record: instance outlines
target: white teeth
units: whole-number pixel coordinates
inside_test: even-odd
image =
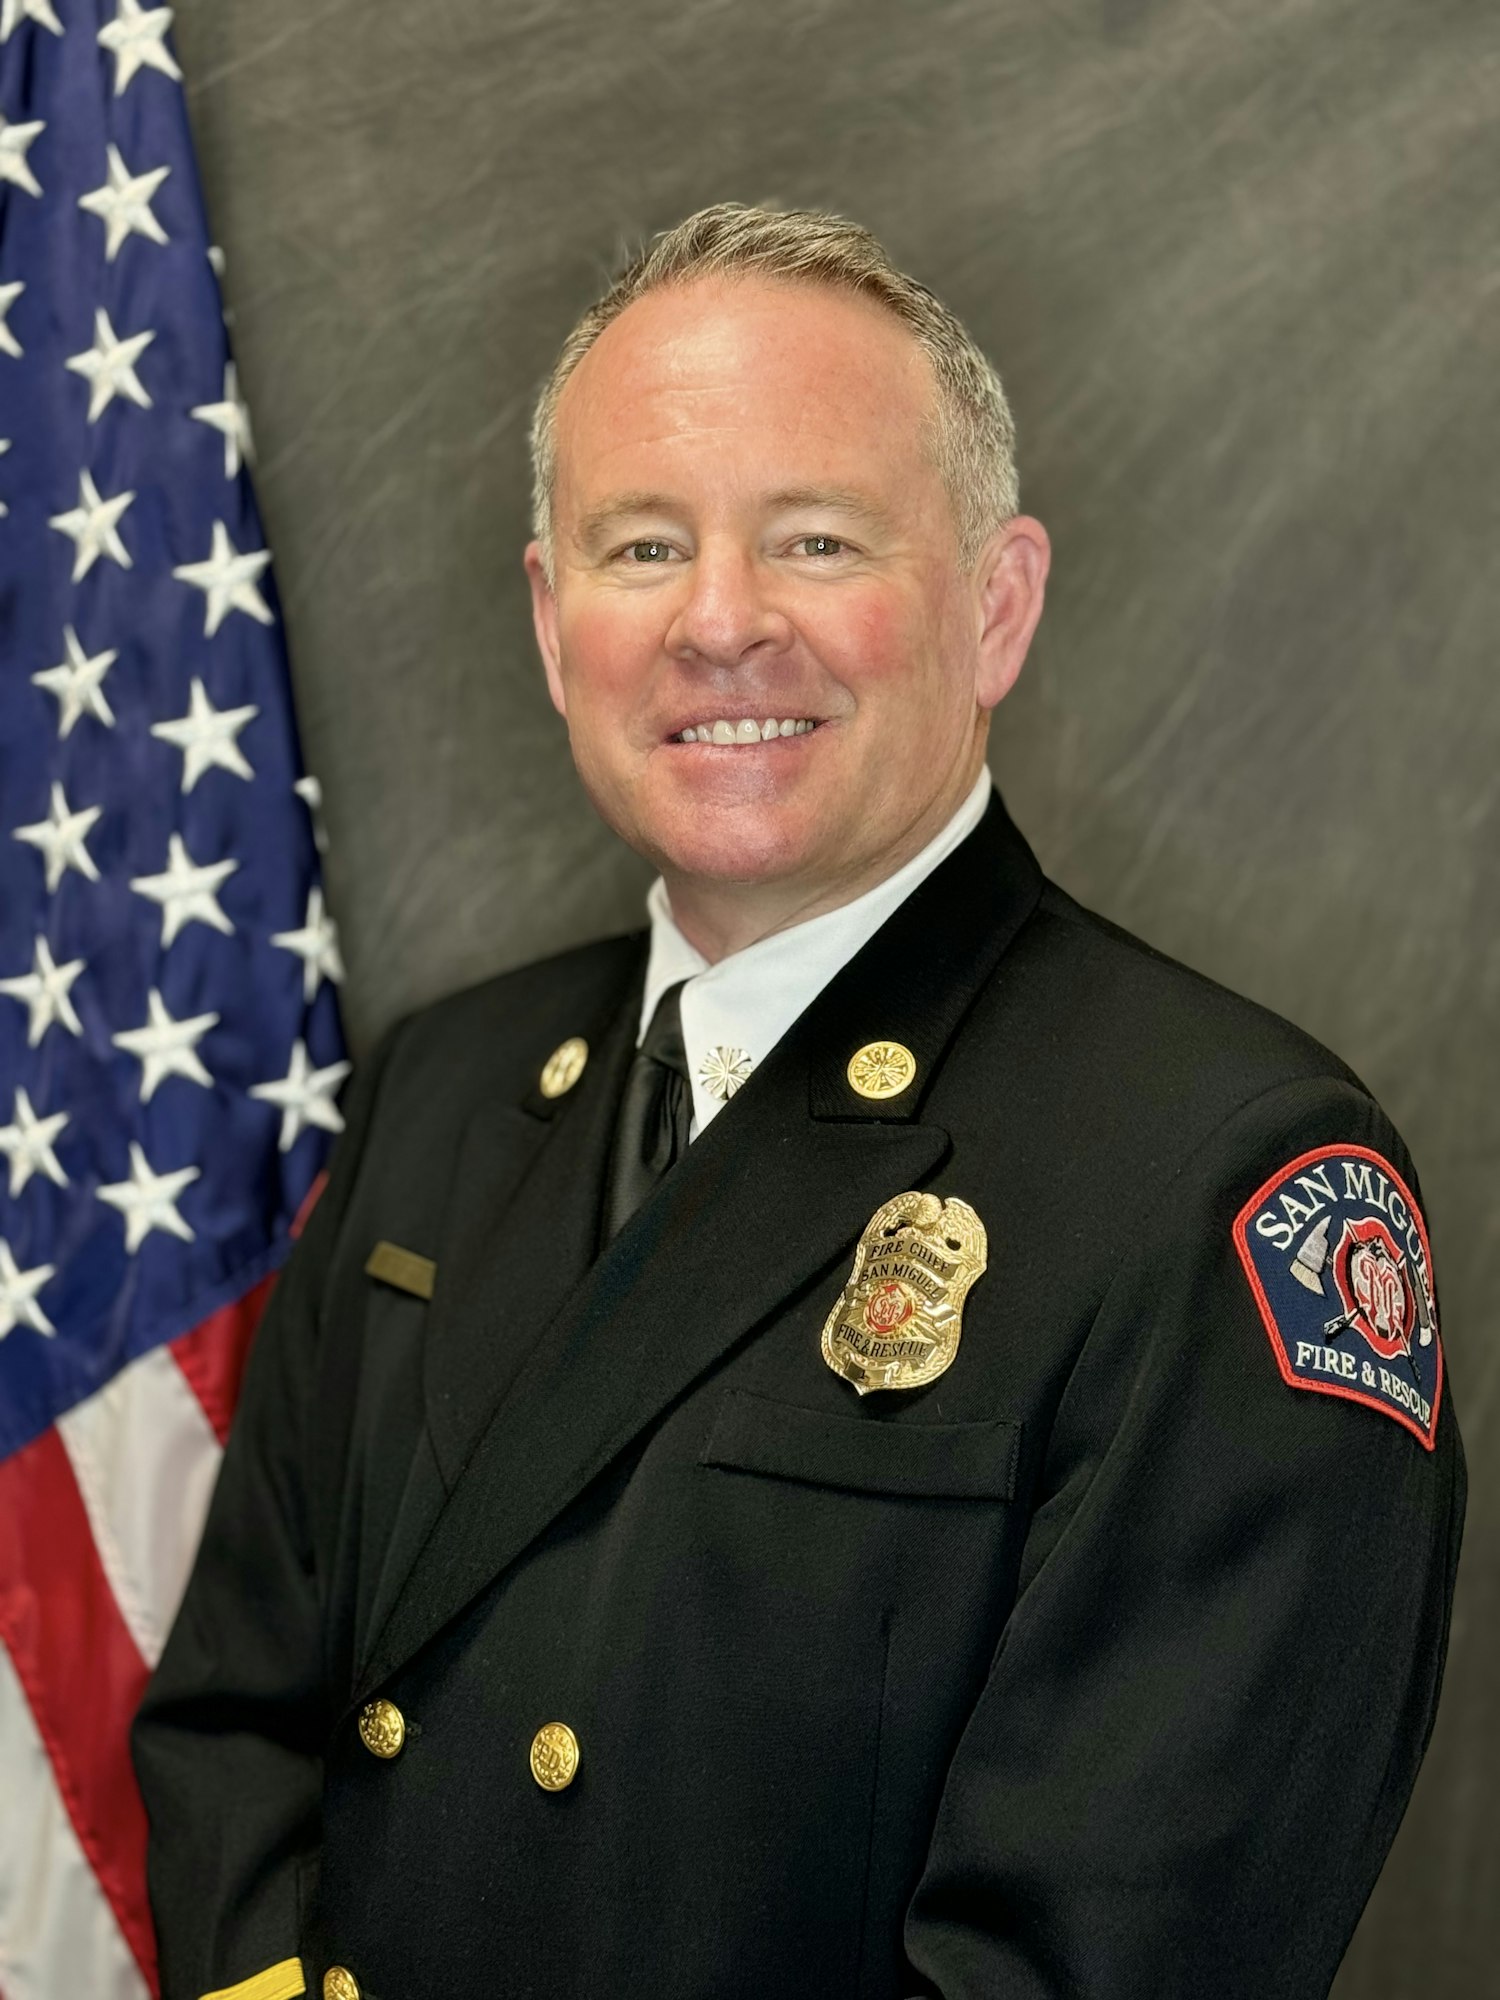
[[[750,745],[811,732],[817,725],[812,719],[768,718],[762,723],[749,717],[735,721],[726,719],[683,728],[674,739],[682,743],[710,743],[716,746]]]

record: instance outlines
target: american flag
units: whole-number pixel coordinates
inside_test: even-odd
[[[144,1875],[145,1820],[128,1763],[127,1728],[186,1581],[255,1322],[340,1119],[334,1097],[346,1072],[335,989],[342,968],[318,880],[315,790],[299,764],[276,593],[247,469],[252,437],[230,354],[166,8],[129,0],[0,0],[0,1992],[9,2000],[135,2000],[156,1988]]]

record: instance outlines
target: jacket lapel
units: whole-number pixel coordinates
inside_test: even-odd
[[[645,960],[644,943],[637,943],[611,982],[559,1024],[559,1034],[583,1034],[591,1050],[583,1074],[566,1096],[548,1101],[534,1086],[519,1104],[480,1103],[467,1121],[442,1248],[424,1358],[424,1399],[435,1455],[445,1483],[452,1486],[536,1339],[595,1260],[602,1185],[623,1078],[631,1056]]]
[[[981,826],[903,905],[803,1014],[752,1078],[590,1268],[546,1285],[543,1308],[560,1301],[495,1400],[377,1639],[354,1699],[362,1700],[497,1577],[640,1432],[828,1265],[847,1256],[871,1212],[894,1193],[924,1184],[948,1156],[948,1134],[920,1118],[925,1093],[962,1018],[1041,891],[1037,866],[996,799]],[[579,1148],[549,1142],[497,1233],[492,1262],[462,1308],[466,1331],[453,1349],[482,1354],[515,1341],[501,1321],[528,1307],[527,1285],[549,1242],[548,1192],[560,1190],[581,1153],[591,1162],[595,1203],[624,1061],[616,1049],[606,1071],[613,1090],[578,1124]],[[917,1058],[917,1080],[900,1098],[875,1102],[857,1095],[846,1077],[849,1056],[871,1039],[900,1040]],[[447,1431],[450,1450],[463,1435],[456,1423]]]
[[[378,1580],[357,1643],[361,1659],[380,1630],[459,1473],[525,1357],[529,1343],[594,1260],[601,1184],[623,1068],[628,1062],[645,963],[644,936],[622,939],[602,953],[586,984],[559,1001],[557,1038],[580,1033],[589,1044],[589,1059],[577,1084],[561,1098],[547,1099],[535,1083],[517,1100],[506,1101],[482,1055],[466,1063],[464,1079],[471,1106],[458,1138],[440,1238],[435,1247],[437,1285],[427,1316],[422,1361],[425,1428],[416,1442],[389,1542],[378,1555]],[[495,1023],[491,1054],[502,1054],[505,1022]]]

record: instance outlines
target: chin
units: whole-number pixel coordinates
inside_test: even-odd
[[[803,873],[812,858],[816,844],[802,817],[762,807],[745,806],[731,811],[703,809],[689,815],[673,816],[669,823],[640,827],[638,839],[624,836],[654,860],[663,872],[701,881],[743,885],[780,881]]]

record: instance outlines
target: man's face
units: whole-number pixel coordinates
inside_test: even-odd
[[[534,544],[527,555],[552,700],[565,716],[581,778],[606,822],[665,873],[673,895],[776,884],[790,911],[838,902],[892,871],[944,824],[979,772],[987,714],[1021,664],[993,644],[997,588],[984,561],[972,575],[960,570],[951,505],[926,439],[936,396],[927,359],[900,323],[867,300],[819,286],[742,279],[702,281],[642,297],[607,328],[565,386],[558,412],[554,590],[548,591]]]

